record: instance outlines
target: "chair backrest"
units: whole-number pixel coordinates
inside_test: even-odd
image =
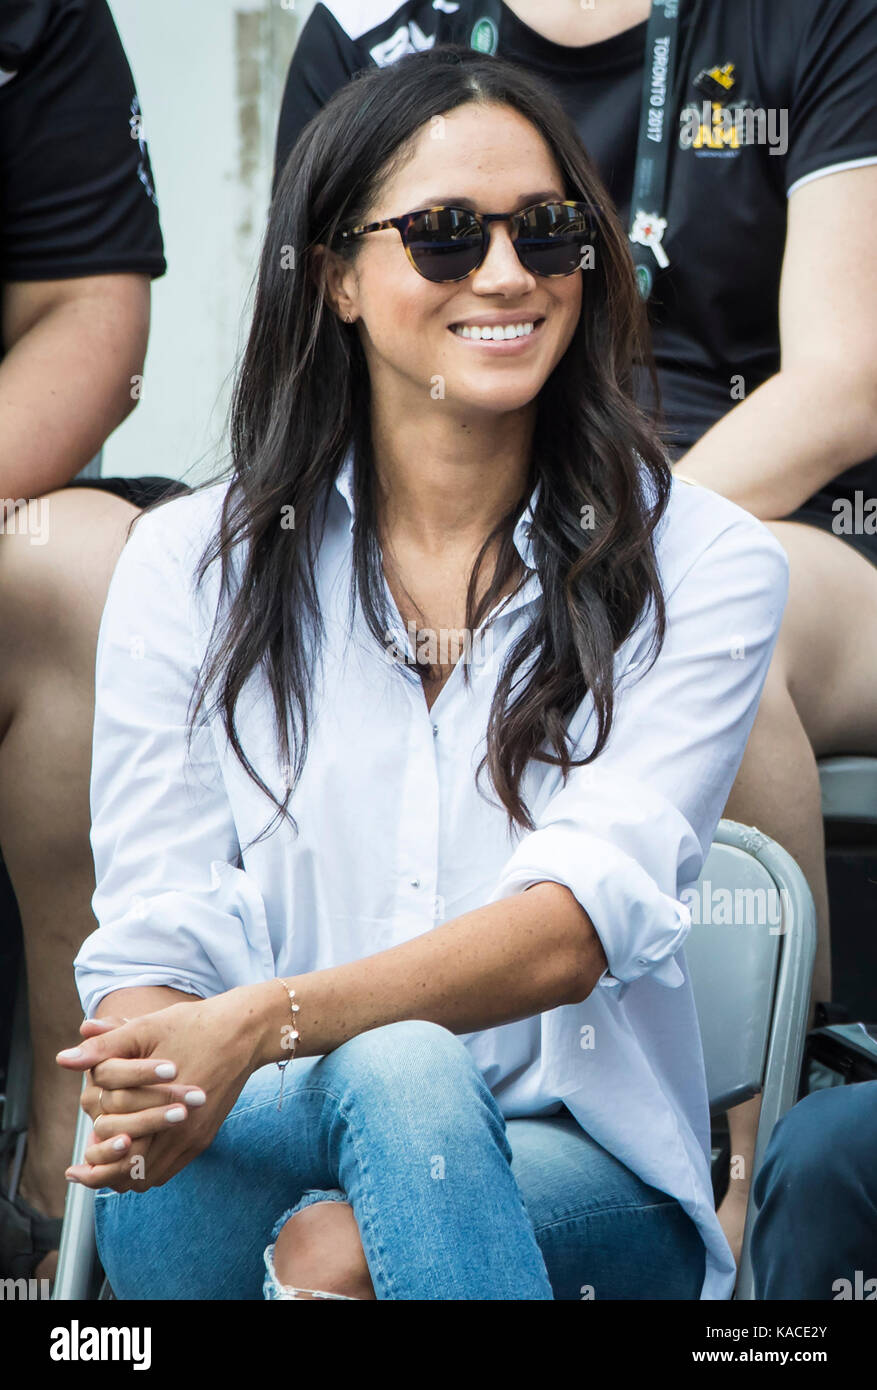
[[[783,848],[754,828],[722,820],[695,889],[683,895],[692,913],[692,927],[684,947],[702,1034],[711,1110],[720,1112],[762,1091],[762,1104],[749,1188],[754,1182],[775,1123],[796,1102],[804,1047],[816,938],[816,917],[812,895],[800,867]],[[737,1285],[737,1298],[753,1298],[749,1243],[755,1211],[750,1199]]]
[[[820,760],[819,765],[823,819],[866,824],[877,826],[877,756],[838,756]]]

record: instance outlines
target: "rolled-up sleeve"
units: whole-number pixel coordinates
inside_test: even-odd
[[[680,986],[684,977],[675,957],[691,925],[690,914],[680,895],[698,878],[741,762],[779,630],[788,587],[788,562],[785,552],[764,525],[741,513],[695,559],[671,587],[665,584],[668,629],[659,655],[650,666],[647,654],[652,625],[631,641],[619,669],[615,713],[609,742],[594,762],[575,769],[534,813],[535,829],[523,836],[504,866],[491,902],[545,880],[566,885],[590,917],[609,963],[598,983],[620,995],[631,982],[645,975],[668,987]],[[593,744],[593,708],[589,699],[569,725],[577,756],[584,756]]]
[[[92,840],[96,879],[93,908],[99,927],[85,940],[74,962],[76,983],[86,1016],[91,1017],[103,995],[120,988],[164,984],[206,998],[251,978],[263,978],[272,968],[264,901],[256,883],[239,865],[240,846],[209,724],[200,716],[187,753],[187,712],[202,654],[193,636],[191,573],[174,550],[169,511],[189,504],[183,498],[139,519],[120,557],[110,585],[98,639],[91,790]]]

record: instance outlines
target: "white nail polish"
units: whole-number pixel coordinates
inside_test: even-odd
[[[165,1112],[165,1118],[168,1122],[175,1123],[186,1119],[186,1110],[181,1106],[177,1106],[171,1108]]]
[[[120,1136],[113,1141],[113,1149],[120,1152],[126,1148],[127,1146],[126,1140]]]
[[[168,1080],[173,1079],[176,1075],[176,1068],[175,1064],[169,1062],[156,1065],[155,1070],[155,1074],[161,1079]]]
[[[199,1090],[192,1090],[185,1093],[184,1100],[187,1105],[197,1107],[203,1105],[206,1101],[206,1096],[204,1092]]]

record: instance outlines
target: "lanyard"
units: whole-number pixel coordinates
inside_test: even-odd
[[[646,38],[646,56],[640,112],[629,235],[641,298],[648,300],[653,285],[655,264],[665,269],[670,262],[662,243],[667,226],[666,211],[668,173],[675,115],[672,107],[679,35],[679,0],[652,0]],[[492,54],[497,51],[502,5],[501,0],[467,0],[452,14],[437,7],[439,27],[435,42],[461,42],[481,53]]]
[[[670,263],[662,243],[666,227],[667,176],[674,129],[674,112],[670,104],[674,88],[679,30],[679,0],[652,0],[646,40],[646,56],[631,210],[630,238],[640,292],[643,299],[648,299],[654,280],[654,264],[666,269]]]

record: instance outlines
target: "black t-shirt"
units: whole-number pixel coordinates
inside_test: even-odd
[[[838,166],[877,164],[877,0],[683,0],[673,106],[677,120],[671,157],[664,243],[671,265],[656,272],[649,310],[669,443],[675,454],[691,446],[738,401],[776,372],[780,365],[778,298],[786,231],[787,196],[801,181]],[[462,0],[452,17],[428,0],[332,0],[315,6],[301,34],[288,75],[278,130],[274,184],[303,126],[357,69],[389,63],[439,41],[466,41],[480,10],[477,0]],[[545,78],[576,125],[625,222],[629,222],[645,57],[646,21],[595,45],[570,49],[541,37],[502,5],[497,53]],[[834,497],[864,486],[877,496],[877,460],[869,460],[842,474],[823,490]],[[732,85],[716,105],[694,84],[700,73],[729,65]]]
[[[49,280],[114,272],[142,272],[155,279],[166,271],[155,189],[133,77],[106,0],[0,0],[0,282]]]

